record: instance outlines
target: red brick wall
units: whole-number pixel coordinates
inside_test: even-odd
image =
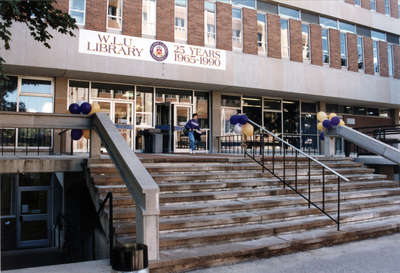
[[[311,64],[318,65],[322,66],[322,41],[321,26],[319,25],[314,24],[310,24],[310,36],[311,56]]]
[[[358,59],[357,40],[357,35],[351,33],[347,33],[347,42],[348,62],[348,70],[350,71],[357,72],[358,70]]]
[[[388,77],[388,54],[387,43],[382,41],[379,41],[379,59],[380,75],[384,77]]]
[[[188,3],[188,44],[199,46],[204,46],[204,0],[189,0]]]
[[[361,0],[361,7],[366,9],[370,9],[370,0]]]
[[[257,55],[258,51],[257,42],[257,11],[253,9],[244,8],[242,9],[243,15],[243,51],[244,53]]]
[[[303,61],[302,50],[302,25],[301,21],[291,19],[289,20],[290,46],[290,60],[292,61],[301,62]]]
[[[398,0],[390,0],[390,10],[391,16],[395,18],[399,18],[399,17]]]
[[[394,78],[400,79],[400,46],[398,45],[394,45],[393,48],[394,66]]]
[[[53,5],[53,7],[62,11],[66,13],[70,12],[69,11],[69,0],[57,0]]]
[[[364,69],[366,74],[370,74],[373,75],[374,73],[373,53],[372,39],[369,37],[363,37],[364,53]]]
[[[330,57],[330,67],[332,68],[341,69],[341,65],[340,46],[340,34],[339,30],[333,29],[329,29],[329,43],[330,51],[329,49]]]
[[[220,2],[216,2],[216,47],[219,49],[228,50],[232,51],[232,6],[229,4]]]
[[[156,22],[156,39],[159,40],[174,42],[175,38],[174,37],[174,23],[175,13],[174,15],[175,7],[175,0],[163,0],[161,1],[157,1]]]
[[[275,58],[281,58],[281,38],[280,21],[280,17],[277,15],[272,14],[268,14],[267,17],[267,46],[268,44],[267,52],[267,56]]]
[[[107,0],[86,0],[86,7],[85,28],[91,30],[102,31],[106,31],[107,9]]]
[[[385,11],[385,0],[376,0],[376,11],[380,13],[383,13],[384,15]]]
[[[355,3],[354,0],[345,0],[346,3],[353,4]]]
[[[125,0],[123,3],[123,15],[122,34],[130,36],[134,36],[141,37],[142,35],[142,0]]]

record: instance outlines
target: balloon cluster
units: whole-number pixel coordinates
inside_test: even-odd
[[[82,114],[86,115],[95,113],[100,111],[100,105],[96,102],[91,105],[91,104],[87,102],[84,102],[80,103],[72,103],[68,108],[68,112],[72,114]],[[89,140],[90,136],[90,132],[88,129],[84,130],[78,129],[72,129],[71,132],[71,137],[73,140],[77,140],[81,139],[82,136]]]
[[[320,131],[320,140],[324,140],[324,134],[323,130],[333,128],[331,127],[341,126],[345,125],[344,121],[339,118],[335,113],[330,113],[329,116],[324,112],[320,112],[317,114],[317,118],[319,122],[317,126],[318,131]]]
[[[253,136],[254,132],[254,130],[253,126],[249,123],[248,122],[248,117],[245,115],[233,115],[232,117],[231,115],[230,122],[233,126],[234,124],[234,132],[239,135],[244,134],[244,135],[249,137]]]

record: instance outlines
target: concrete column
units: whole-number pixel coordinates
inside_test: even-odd
[[[213,152],[217,152],[218,151],[218,147],[217,136],[221,136],[221,120],[222,116],[221,105],[221,93],[219,92],[213,91],[211,96],[213,109],[212,110],[212,124],[213,140],[212,138],[213,146]]]
[[[331,137],[326,135],[323,142],[324,152],[325,157],[331,157],[335,156],[335,137]]]
[[[395,109],[394,112],[394,123],[396,124],[400,124],[400,109]]]
[[[90,139],[90,158],[100,158],[101,150],[101,140],[98,134],[95,129],[92,128],[91,130]]]
[[[54,113],[65,114],[67,110],[68,82],[68,78],[56,77],[55,79],[54,102]],[[70,134],[66,132],[64,134],[58,135],[63,131],[60,129],[54,129],[54,139],[53,143],[54,147],[54,152],[57,154],[70,151]]]
[[[148,256],[149,260],[159,260],[159,212],[155,211],[152,214],[152,210],[144,210],[140,206],[136,206],[136,242],[144,244],[148,246]]]
[[[326,102],[319,101],[321,102],[319,102],[320,106],[320,110],[319,111],[327,112],[326,111]]]

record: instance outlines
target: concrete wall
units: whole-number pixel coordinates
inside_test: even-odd
[[[0,50],[7,62],[6,69],[9,73],[17,73],[33,75],[120,82],[121,83],[136,83],[212,90],[270,96],[283,96],[287,98],[298,98],[350,103],[358,103],[399,108],[400,102],[400,81],[373,75],[366,75],[362,73],[350,72],[345,69],[330,69],[324,66],[318,66],[290,61],[286,59],[278,59],[231,52],[227,52],[227,67],[225,71],[215,70],[179,65],[166,64],[100,56],[78,53],[78,39],[55,34],[51,51],[31,38],[27,29],[21,25],[15,23],[12,32],[20,35],[13,35],[13,40],[9,51]]]

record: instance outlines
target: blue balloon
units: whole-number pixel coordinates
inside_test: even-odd
[[[74,140],[78,140],[82,137],[83,133],[84,132],[80,129],[72,129],[71,132],[71,138]]]
[[[319,139],[322,141],[324,141],[324,134],[322,131],[319,136]]]
[[[324,128],[328,129],[332,127],[332,124],[330,120],[324,120],[322,124]]]
[[[73,114],[80,114],[80,106],[76,103],[72,103],[69,107],[69,109],[68,107],[70,113]]]
[[[340,122],[340,118],[336,116],[334,116],[333,118],[332,116],[331,123],[333,126],[337,126]]]
[[[83,102],[80,107],[80,111],[81,113],[86,115],[90,113],[92,108],[90,104],[87,102]]]

